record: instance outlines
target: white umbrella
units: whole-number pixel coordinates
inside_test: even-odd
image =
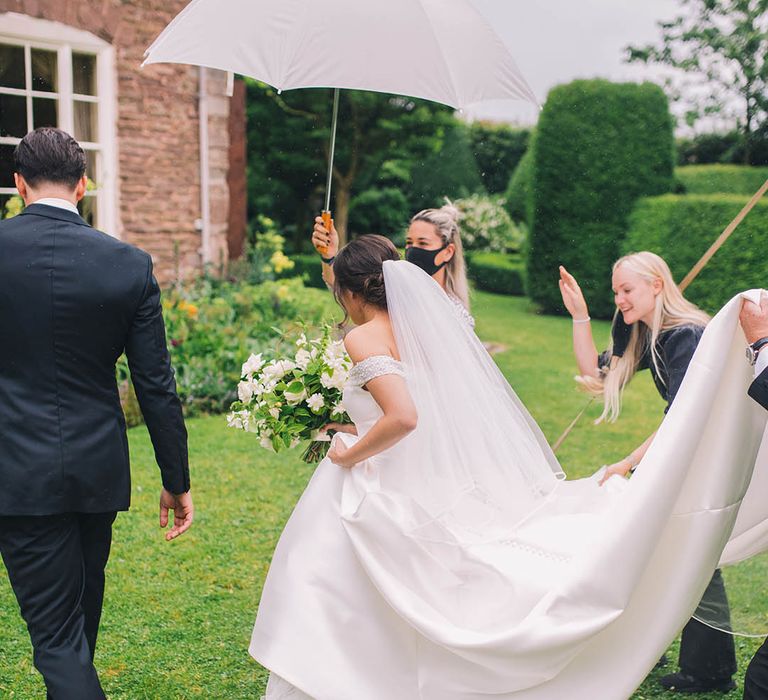
[[[330,158],[326,194],[326,212],[330,206],[330,190],[339,88],[367,90],[427,99],[461,109],[486,100],[521,99],[538,104],[534,95],[505,45],[469,0],[262,0],[193,0],[165,29],[147,50],[144,63],[185,63],[247,75],[281,90],[314,87],[335,88]]]

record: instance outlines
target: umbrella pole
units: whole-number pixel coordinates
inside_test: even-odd
[[[330,232],[333,220],[331,216],[330,205],[333,174],[333,165],[334,161],[338,114],[340,88],[334,88],[331,132],[328,167],[326,191],[325,207],[321,214],[325,227]]]

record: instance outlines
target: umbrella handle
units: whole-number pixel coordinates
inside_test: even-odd
[[[324,225],[330,234],[331,230],[333,226],[333,220],[332,215],[330,210],[324,210],[321,212],[321,216]],[[324,246],[316,248],[323,256],[327,256],[328,249]]]

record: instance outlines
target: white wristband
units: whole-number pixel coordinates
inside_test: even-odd
[[[591,317],[588,316],[586,319],[572,319],[572,322],[575,324],[587,323],[591,321]]]

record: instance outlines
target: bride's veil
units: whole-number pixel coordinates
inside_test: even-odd
[[[429,516],[430,521],[438,521],[450,531],[451,539],[474,541],[501,538],[547,500],[564,474],[538,427],[472,330],[458,314],[440,286],[421,269],[405,261],[385,261],[383,267],[388,310],[410,390],[418,412],[418,428],[400,446],[381,478],[383,486],[405,491]]]

